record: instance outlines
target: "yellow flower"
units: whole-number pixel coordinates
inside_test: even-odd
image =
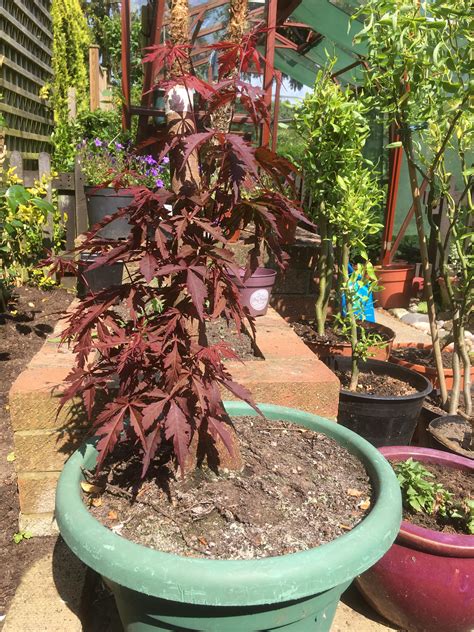
[[[13,185],[17,184],[21,184],[23,182],[21,178],[15,174],[17,168],[15,167],[10,167],[7,171],[6,176],[8,184]]]

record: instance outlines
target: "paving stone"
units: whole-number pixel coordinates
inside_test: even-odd
[[[4,626],[3,632],[82,632],[83,628],[80,617],[82,605],[82,596],[85,583],[86,567],[70,551],[63,541],[59,539],[50,553],[34,563],[23,576],[7,614]]]
[[[428,334],[430,333],[430,326],[429,322],[421,321],[423,322],[415,322],[411,325],[415,328]]]
[[[409,313],[407,309],[401,308],[393,308],[387,311],[391,314],[398,319],[402,319],[402,317],[407,315]]]
[[[408,313],[401,317],[401,321],[407,324],[414,325],[417,323],[419,323],[423,322],[427,323],[429,322],[428,315],[426,314],[412,313]]]
[[[43,512],[32,514],[25,514],[20,512],[19,519],[19,531],[27,531],[35,537],[43,537],[57,535],[59,531],[54,515],[54,512]]]

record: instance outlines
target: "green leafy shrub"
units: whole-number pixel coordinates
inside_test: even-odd
[[[13,168],[6,172],[6,188],[0,192],[0,284],[3,289],[3,294],[7,299],[11,286],[29,282],[42,287],[49,287],[55,283],[47,277],[46,271],[34,268],[44,256],[47,245],[58,251],[63,248],[64,230],[61,217],[56,205],[45,199],[50,178],[45,177],[36,181],[33,187],[26,188],[15,173]],[[52,217],[53,233],[48,245],[45,226]]]
[[[52,136],[53,148],[53,164],[56,171],[61,172],[71,172],[74,168],[74,164],[78,149],[85,139],[91,139],[100,138],[105,144],[116,141],[125,144],[129,139],[129,135],[122,132],[120,107],[115,109],[110,111],[97,110],[80,112],[76,119],[62,123],[56,127]]]

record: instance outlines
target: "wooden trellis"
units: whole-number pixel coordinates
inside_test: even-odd
[[[37,160],[39,153],[49,150],[50,138],[53,128],[52,114],[39,95],[40,90],[43,85],[51,82],[52,74],[51,62],[52,52],[52,29],[50,11],[50,0],[0,0],[0,92],[2,96],[0,103],[0,110],[6,123],[4,134],[8,151],[20,151],[26,161]]]

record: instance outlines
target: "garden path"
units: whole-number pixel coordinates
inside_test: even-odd
[[[393,316],[387,311],[381,308],[377,308],[375,317],[377,323],[384,325],[392,329],[396,333],[395,342],[398,343],[404,343],[408,342],[417,343],[430,343],[431,339],[429,335],[418,329],[410,325],[405,323]]]

